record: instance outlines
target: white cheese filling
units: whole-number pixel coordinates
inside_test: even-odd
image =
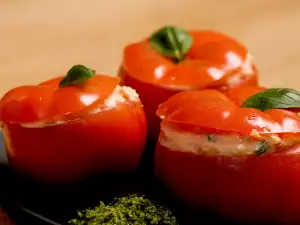
[[[225,135],[207,134],[196,134],[189,132],[184,131],[180,131],[165,127],[161,127],[161,133],[159,139],[160,145],[174,151],[188,152],[201,155],[213,156],[217,155],[222,156],[236,156],[264,154],[262,147],[266,147],[266,143],[268,148],[266,152],[272,152],[274,149],[276,144],[278,144],[280,140],[278,136],[271,135],[267,140],[258,140],[250,139],[250,137],[245,136],[241,136],[234,134]]]
[[[247,54],[247,56],[244,62],[242,63],[240,72],[232,76],[228,79],[228,83],[232,85],[237,84],[242,80],[243,80],[244,77],[251,76],[253,75],[254,71],[252,67],[253,63],[253,57],[249,54]]]
[[[123,103],[129,102],[130,103],[136,103],[140,101],[139,96],[135,90],[130,87],[118,85],[107,99],[104,100],[104,104],[102,104],[97,107],[90,112],[89,111],[89,115],[92,115],[100,112],[104,110],[108,110],[114,108]],[[54,121],[56,122],[54,123],[47,123],[43,121],[44,122],[39,122],[31,123],[21,124],[21,126],[29,128],[38,128],[42,127],[58,125],[59,124],[63,124],[67,123],[72,121]],[[78,119],[74,119],[73,121],[77,120]],[[79,117],[78,120],[80,119]]]
[[[99,107],[95,108],[91,113],[92,114],[97,113],[103,110],[103,107],[105,110],[113,108],[120,104],[127,102],[136,103],[140,101],[139,96],[135,90],[130,87],[126,86],[122,86],[118,85],[114,90],[110,96],[106,100],[105,98],[104,104]]]

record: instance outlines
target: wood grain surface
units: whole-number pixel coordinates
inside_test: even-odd
[[[0,94],[17,85],[35,83],[47,78],[63,74],[73,65],[79,63],[85,64],[101,72],[115,75],[121,59],[122,49],[126,43],[138,40],[146,36],[155,29],[163,25],[177,25],[197,29],[211,29],[218,30],[235,37],[247,45],[254,57],[259,68],[262,84],[270,86],[287,86],[300,89],[300,31],[300,0],[250,0],[246,1],[234,0],[116,0],[0,0]]]

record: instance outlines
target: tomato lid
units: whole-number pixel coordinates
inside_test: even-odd
[[[254,130],[260,133],[293,133],[300,132],[300,118],[299,113],[300,103],[288,106],[283,109],[273,104],[274,102],[278,103],[281,101],[277,91],[276,94],[276,101],[274,95],[270,95],[270,91],[284,90],[282,89],[268,89],[261,87],[243,87],[230,90],[227,94],[212,90],[186,91],[177,94],[173,96],[159,106],[156,114],[164,121],[176,124],[192,125],[196,127],[213,129],[247,134],[251,134]],[[269,93],[269,97],[270,101],[273,105],[267,109],[263,110],[258,109],[254,104],[259,103],[264,104],[268,96],[264,93]],[[253,104],[246,107],[245,103],[250,97]],[[257,101],[255,102],[252,96],[255,96]],[[257,96],[261,98],[259,100]],[[287,96],[291,97],[292,95]]]
[[[155,33],[149,38],[140,42],[131,44],[125,47],[123,57],[123,68],[127,71],[129,75],[144,82],[151,83],[161,86],[170,86],[174,88],[183,89],[187,87],[199,89],[227,85],[232,77],[237,77],[242,75],[249,76],[256,75],[256,70],[250,59],[246,48],[235,40],[223,34],[212,31],[177,31],[177,27],[165,27]],[[182,52],[182,59],[175,61],[172,52]],[[172,43],[173,39],[179,41]]]
[[[103,75],[95,75],[95,71],[81,65],[76,65],[70,69],[65,77],[61,76],[44,82],[37,85],[25,86],[19,86],[7,92],[2,98],[0,102],[0,121],[7,123],[20,123],[24,124],[29,123],[39,123],[54,124],[58,122],[63,122],[75,119],[85,115],[97,107],[107,108],[103,102],[109,97],[120,81],[120,78]]]

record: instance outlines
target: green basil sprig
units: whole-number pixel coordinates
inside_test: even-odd
[[[173,61],[177,63],[183,60],[184,59],[184,55],[189,51],[192,46],[193,42],[193,40],[189,33],[184,29],[178,27],[170,26],[165,26],[159,30],[154,33],[150,38],[150,42],[153,48],[161,54],[172,59]]]
[[[59,86],[60,87],[62,87],[70,85],[76,85],[84,83],[87,80],[91,78],[95,75],[95,70],[93,70],[83,65],[75,65],[68,71],[66,76],[60,81]]]
[[[292,89],[286,88],[271,88],[264,91],[258,93],[248,98],[241,106],[243,108],[255,108],[260,110],[263,111],[270,109],[279,109],[296,108],[300,108],[300,92],[297,91]]]

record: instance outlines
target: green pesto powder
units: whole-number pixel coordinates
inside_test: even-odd
[[[120,198],[115,198],[115,201],[113,203],[106,205],[101,201],[99,206],[93,209],[89,209],[78,212],[78,219],[74,219],[68,222],[72,225],[138,225],[178,225],[176,218],[170,210],[163,206],[161,206],[148,199],[147,200],[144,196],[140,196],[136,194],[132,194],[128,196]]]

